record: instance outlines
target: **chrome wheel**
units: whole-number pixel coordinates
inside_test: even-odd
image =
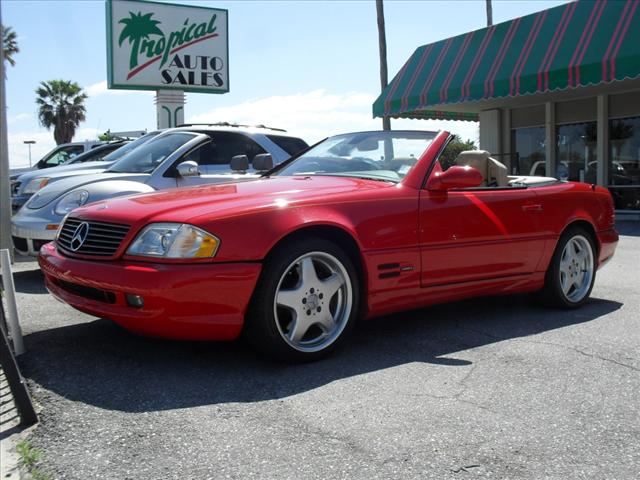
[[[590,242],[582,235],[575,235],[569,239],[564,248],[560,257],[559,274],[560,287],[564,296],[571,302],[579,302],[589,293],[594,273],[594,261],[593,250]]]
[[[273,306],[276,325],[279,332],[284,341],[293,348],[302,352],[317,352],[326,348],[338,339],[348,322],[353,304],[353,291],[350,278],[346,268],[336,257],[325,252],[313,251],[300,256],[286,268],[277,285]]]

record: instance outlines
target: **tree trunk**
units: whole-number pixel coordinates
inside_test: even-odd
[[[386,44],[386,39],[384,15],[383,4],[383,0],[376,0],[377,20],[379,45],[380,67],[380,72],[381,92],[385,89],[388,83],[387,57]],[[390,122],[390,118],[385,116],[382,120],[383,124],[383,130],[391,130]]]
[[[486,7],[487,23],[487,27],[491,26],[493,24],[492,15],[492,5],[491,0],[486,0]]]

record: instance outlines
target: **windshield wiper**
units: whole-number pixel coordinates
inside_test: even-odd
[[[318,174],[318,176],[330,176],[345,177],[362,179],[369,180],[385,182],[394,183],[398,183],[398,181],[387,178],[379,177],[375,177],[356,174],[344,173],[339,173],[330,173]]]

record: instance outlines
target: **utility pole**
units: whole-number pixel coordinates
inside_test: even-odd
[[[493,22],[492,17],[492,1],[490,0],[486,0],[486,9],[487,23],[487,27],[492,26]]]
[[[380,72],[381,92],[387,87],[388,83],[387,57],[385,23],[383,5],[383,0],[376,0],[377,20],[379,45],[380,67]],[[390,118],[386,116],[382,117],[383,126],[383,130],[391,130]]]
[[[11,205],[8,152],[7,135],[6,108],[5,83],[5,67],[4,48],[0,64],[0,249],[6,249],[13,254],[13,247],[10,234],[11,228]],[[1,23],[1,9],[0,11],[0,25]]]

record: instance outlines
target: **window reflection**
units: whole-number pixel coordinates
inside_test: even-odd
[[[620,119],[612,119],[609,123],[609,149],[608,182],[610,190],[614,199],[616,210],[640,210],[640,117]]]
[[[557,125],[557,154],[556,177],[562,180],[577,181],[591,183],[596,183],[597,163],[597,156],[596,152],[597,140],[597,126],[596,122],[581,123],[561,125]]]
[[[516,153],[516,158],[512,160],[512,174],[517,175],[526,175],[545,176],[546,172],[545,133],[544,127],[531,127],[514,129],[511,131],[513,151]]]

